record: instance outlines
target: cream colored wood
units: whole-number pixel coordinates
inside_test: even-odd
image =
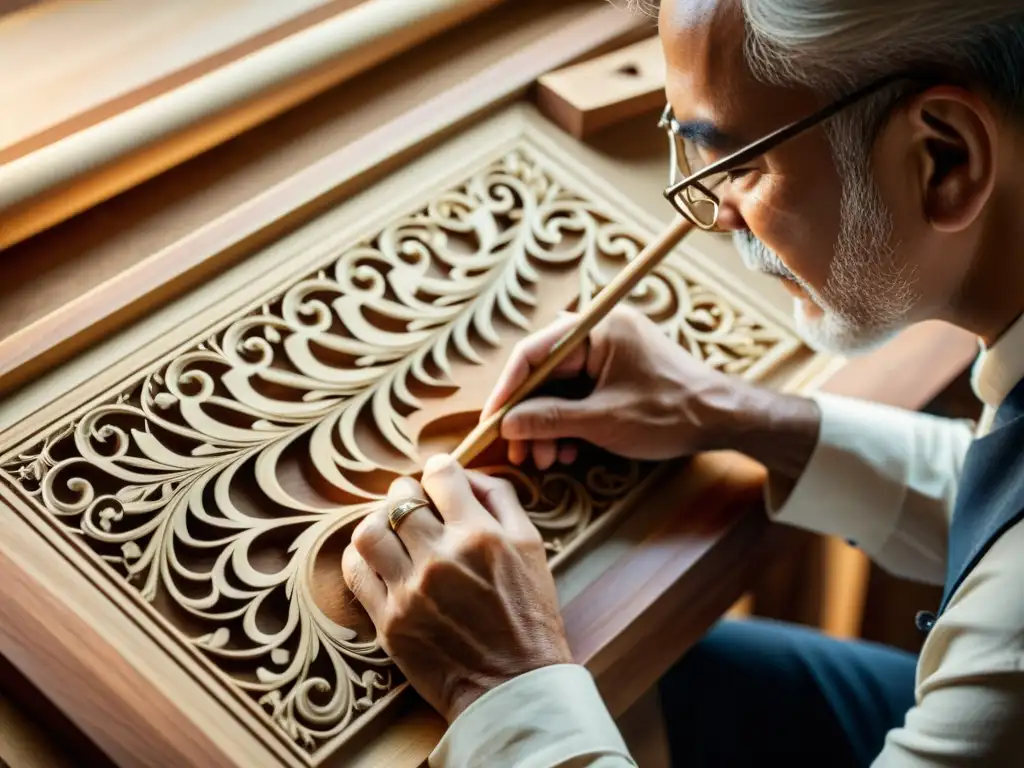
[[[648,241],[641,250],[620,269],[614,278],[602,287],[588,303],[580,302],[578,322],[552,347],[547,356],[511,394],[501,408],[476,426],[453,451],[453,456],[460,464],[467,465],[499,437],[501,423],[510,411],[549,380],[552,374],[580,345],[585,343],[590,334],[613,309],[634,292],[640,282],[651,275],[654,269],[694,228],[691,222],[681,217],[663,232]]]
[[[47,0],[0,19],[0,72],[18,73],[18,77],[5,77],[0,83],[0,102],[6,110],[0,124],[0,151],[6,149],[135,90],[140,89],[329,1],[325,0],[290,0],[286,3],[269,0],[180,0],[173,2],[150,2],[146,0],[105,0],[91,3],[78,0]]]
[[[62,709],[119,765],[138,765],[138,755],[146,755],[146,742],[123,737],[136,729],[131,721],[120,722],[117,729],[104,722],[105,713],[125,709],[143,720],[163,715],[169,702],[187,719],[190,731],[181,733],[179,738],[188,743],[198,732],[223,748],[218,754],[208,754],[207,766],[254,766],[304,766],[283,745],[247,728],[244,709],[221,690],[211,685],[210,675],[170,639],[165,625],[154,616],[145,615],[137,596],[115,587],[108,570],[100,570],[66,532],[40,517],[7,482],[0,482],[0,561],[10,560],[17,568],[20,578],[38,583],[49,599],[61,602],[86,621],[116,655],[119,662],[141,672],[147,689],[124,688],[121,701],[91,701],[78,689],[81,668],[100,669],[111,660],[96,655],[93,648],[82,646],[81,654],[61,624],[46,629],[71,649],[62,657],[39,657],[41,647],[50,645],[37,636],[24,636],[21,627],[0,622],[0,636],[7,658]],[[6,582],[4,611],[12,597],[12,585]]]
[[[414,472],[431,451],[451,449],[472,425],[515,339],[552,320],[559,310],[584,304],[641,250],[657,224],[579,160],[565,138],[527,107],[514,107],[441,147],[376,188],[330,212],[240,265],[213,288],[158,315],[137,351],[116,339],[103,351],[108,366],[92,379],[54,378],[56,400],[0,434],[0,483],[8,500],[37,528],[76,543],[33,562],[36,570],[58,555],[98,586],[87,597],[123,611],[121,623],[146,629],[165,650],[136,659],[142,668],[189,673],[225,708],[209,727],[233,721],[297,765],[327,765],[362,728],[372,728],[404,686],[357,606],[342,603],[338,559],[353,525],[380,502],[390,477]],[[665,333],[712,366],[754,379],[783,382],[808,364],[797,337],[752,298],[728,288],[728,276],[685,243],[637,287],[629,301],[656,320]],[[576,468],[540,473],[507,467],[496,452],[482,469],[512,478],[548,543],[563,595],[592,579],[606,559],[594,553],[653,477],[652,467],[593,453]],[[81,588],[59,594],[78,603]],[[191,699],[177,701],[193,715]]]
[[[310,98],[336,84],[493,5],[501,0],[366,0],[358,5],[145,101],[0,165],[0,250],[21,241],[174,166]]]
[[[560,143],[594,173],[603,186],[598,190],[615,189],[664,227],[676,212],[662,194],[669,181],[668,141],[664,130],[657,128],[658,111],[615,124],[582,143],[564,135]],[[688,236],[688,245],[704,254],[730,290],[755,299],[779,322],[793,327],[793,298],[778,279],[747,269],[734,246],[730,235],[699,231]]]
[[[847,358],[837,355],[818,354],[812,357],[801,371],[790,379],[783,388],[784,391],[795,393],[804,393],[817,391],[837,373],[850,362]]]

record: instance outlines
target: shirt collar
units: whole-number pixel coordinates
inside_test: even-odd
[[[987,348],[980,342],[981,351],[972,369],[972,387],[977,397],[986,405],[994,409],[998,408],[1005,398],[1024,377],[1024,314],[999,337],[991,347]]]

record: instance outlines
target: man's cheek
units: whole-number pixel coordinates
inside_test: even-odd
[[[790,205],[769,204],[793,201],[777,196],[764,200],[765,205],[757,210],[757,216],[750,219],[750,228],[766,246],[778,256],[789,275],[819,295],[826,284],[835,250],[836,232],[830,232],[831,222],[818,221],[812,212],[816,209],[817,205],[805,205],[801,208],[794,208]]]
[[[830,250],[824,258],[811,258],[805,252],[794,249],[790,251],[782,251],[781,255],[789,275],[801,288],[801,295],[815,294],[820,295],[827,281],[827,277],[831,255]]]

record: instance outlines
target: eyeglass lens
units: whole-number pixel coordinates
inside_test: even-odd
[[[717,199],[710,192],[726,179],[727,173],[711,175],[697,183],[689,185],[675,194],[676,204],[698,225],[704,227],[712,227],[717,219],[719,205]],[[672,170],[670,185],[699,172],[709,163],[694,143],[670,130],[670,139],[673,143],[673,153],[675,166]]]

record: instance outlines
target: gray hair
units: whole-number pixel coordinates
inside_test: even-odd
[[[931,74],[987,93],[1008,115],[1024,118],[1024,8],[1019,0],[741,0],[747,24],[746,51],[748,63],[756,77],[768,83],[804,85],[832,97],[877,78],[904,71]],[[847,117],[872,133],[905,89],[895,86],[869,100]],[[655,14],[661,3],[657,0],[627,0],[629,8]]]

